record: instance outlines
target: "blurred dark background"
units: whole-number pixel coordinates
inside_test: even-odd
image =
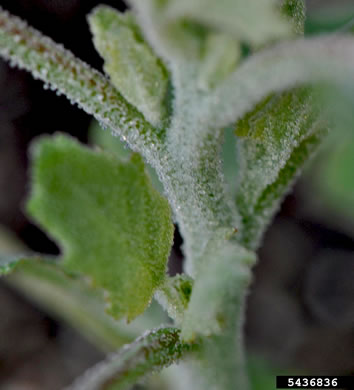
[[[307,170],[305,175],[286,199],[274,222],[267,233],[259,253],[260,260],[255,269],[255,276],[248,302],[246,329],[246,341],[249,352],[262,357],[275,368],[317,374],[354,374],[354,192],[350,186],[345,193],[347,203],[343,209],[341,198],[323,196],[331,176],[323,174],[323,161],[327,161],[327,155],[323,152]],[[43,89],[43,85],[24,72],[12,68],[0,61],[0,225],[10,231],[28,247],[39,252],[58,254],[58,248],[24,216],[23,206],[28,188],[28,170],[27,149],[32,139],[40,134],[61,131],[67,132],[86,142],[91,118],[68,102],[65,98]],[[1,281],[0,288],[0,390],[56,390],[67,384],[87,367],[102,358],[103,354],[70,327],[42,310],[14,289]],[[100,69],[102,64],[92,45],[86,21],[86,14],[101,1],[87,0],[0,0],[0,6],[27,20],[30,24],[64,45],[85,61]],[[309,19],[306,26],[307,34],[329,32],[350,24],[354,14],[353,1],[342,1],[308,0]],[[172,267],[175,271],[181,269],[180,239],[177,232]],[[124,3],[112,0],[103,2],[123,10]],[[348,170],[349,182],[354,172],[354,163]],[[314,178],[324,177],[316,187]],[[354,136],[344,132],[341,139]]]

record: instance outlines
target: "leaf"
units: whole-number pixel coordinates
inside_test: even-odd
[[[245,42],[258,45],[280,38],[293,35],[293,22],[282,13],[277,0],[250,1],[244,0],[227,0],[216,2],[212,0],[168,0],[164,1],[154,0],[129,0],[137,14],[140,24],[147,38],[159,55],[166,59],[170,66],[172,73],[176,71],[175,65],[179,66],[181,62],[197,64],[201,67],[202,74],[198,78],[199,86],[205,89],[211,87],[224,78],[236,67],[240,54],[240,43]]]
[[[99,6],[89,15],[89,24],[94,37],[95,46],[105,61],[104,69],[110,77],[113,84],[131,104],[138,108],[149,122],[155,125],[161,125],[161,121],[167,116],[167,109],[166,102],[168,90],[168,74],[161,61],[145,41],[139,28],[130,12],[121,13],[107,6]]]
[[[214,87],[226,78],[236,67],[241,56],[241,50],[240,46],[236,44],[235,40],[231,37],[225,34],[219,33],[209,33],[204,45],[204,53],[200,67],[200,73],[198,82],[199,88],[206,90]]]
[[[131,388],[131,386],[151,372],[159,370],[171,364],[176,362],[186,353],[190,351],[195,347],[180,341],[179,336],[180,331],[175,328],[162,328],[153,330],[137,339],[131,344],[125,346],[117,353],[113,354],[106,359],[87,371],[83,376],[79,378],[70,386],[65,390],[92,390],[107,389],[122,390]]]
[[[123,141],[116,137],[108,131],[104,130],[97,121],[93,121],[90,126],[88,136],[89,142],[101,148],[105,151],[112,154],[117,158],[126,159],[131,156],[132,152]],[[145,168],[147,172],[151,179],[153,185],[162,195],[164,191],[163,186],[154,168],[148,164],[145,164]]]
[[[258,247],[261,236],[285,194],[303,166],[326,133],[328,124],[322,119],[314,103],[313,93],[310,88],[299,88],[289,92],[272,95],[266,99],[237,123],[236,132],[238,136],[237,147],[239,163],[238,184],[236,199],[237,206],[242,218],[242,227],[240,231],[239,239],[246,247],[254,249]]]
[[[290,22],[292,23],[292,27],[295,34],[302,35],[304,34],[304,28],[306,16],[305,0],[282,0],[281,5],[281,9],[282,13],[288,17]]]
[[[121,137],[136,151],[143,153],[150,162],[153,158],[149,144],[154,143],[155,151],[160,142],[161,131],[155,131],[140,113],[123,98],[104,76],[77,58],[70,52],[29,26],[22,20],[9,14],[0,7],[0,56],[10,61],[11,64],[30,71],[34,77],[45,82],[47,86],[54,90],[59,94],[64,94],[68,99],[93,116],[105,126],[111,128],[113,132]]]
[[[290,25],[281,14],[277,6],[277,0],[250,1],[246,0],[225,0],[221,1],[205,0],[169,0],[164,7],[164,15],[167,20],[173,20],[180,19],[193,21],[214,30],[226,32],[238,39],[258,45],[277,38],[281,38],[291,35],[291,30]]]
[[[156,299],[167,312],[170,317],[174,320],[177,325],[180,325],[183,321],[184,315],[189,303],[190,297],[192,292],[193,280],[185,274],[177,275],[173,277],[166,278],[164,284],[159,288],[155,294]]]
[[[67,270],[88,276],[96,286],[106,290],[110,313],[117,318],[124,316],[131,320],[144,311],[148,305],[156,288],[160,286],[165,277],[166,265],[173,237],[173,229],[168,202],[155,191],[145,174],[142,160],[134,154],[129,162],[121,162],[106,154],[92,151],[80,145],[69,137],[58,135],[52,139],[44,138],[37,143],[33,149],[34,164],[32,193],[28,203],[28,212],[61,244],[63,251],[62,265]]]
[[[118,347],[132,339],[132,335],[128,332],[118,323],[104,312],[104,298],[101,290],[91,288],[83,278],[67,273],[52,259],[47,259],[36,256],[17,256],[11,258],[10,266],[6,274],[10,274],[5,281],[11,285],[51,313],[62,318],[77,329],[100,348],[107,351]]]

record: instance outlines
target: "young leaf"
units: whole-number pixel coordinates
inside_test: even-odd
[[[285,7],[291,0],[286,0],[282,10],[276,0],[267,0],[256,2],[244,0],[216,2],[211,0],[197,0],[192,2],[188,0],[169,0],[165,1],[153,0],[129,0],[137,13],[138,18],[146,36],[158,54],[164,58],[169,63],[172,75],[179,70],[181,64],[192,64],[199,68],[197,79],[191,79],[190,82],[205,90],[213,87],[223,80],[235,69],[241,54],[240,43],[245,42],[258,45],[286,36],[292,36],[296,30],[293,25],[295,21],[289,20],[284,13],[292,16],[300,14],[301,6],[291,7]]]
[[[110,77],[113,84],[131,104],[138,108],[149,122],[156,126],[160,124],[167,114],[166,102],[168,89],[168,74],[162,63],[145,41],[138,26],[135,22],[133,16],[130,12],[121,13],[107,6],[100,6],[89,15],[89,24],[94,37],[95,46],[105,61],[104,69]]]
[[[164,284],[159,288],[155,294],[156,299],[167,312],[170,317],[175,321],[177,325],[181,324],[183,320],[185,312],[187,309],[192,291],[193,281],[191,278],[184,274],[182,275],[177,275],[170,278],[166,278]]]
[[[291,30],[290,25],[281,14],[277,6],[277,0],[271,0],[254,1],[244,0],[225,0],[221,2],[210,0],[168,0],[164,6],[164,15],[167,21],[179,19],[193,21],[214,30],[226,32],[239,40],[258,45],[274,39],[291,35]]]
[[[214,87],[226,78],[235,68],[241,56],[241,50],[240,45],[238,45],[232,37],[221,33],[210,33],[206,39],[204,49],[203,60],[200,65],[200,73],[198,82],[199,88],[206,90]]]
[[[235,46],[241,41],[258,45],[279,38],[292,35],[292,26],[281,13],[276,0],[251,1],[245,0],[225,0],[221,2],[210,0],[169,0],[165,1],[153,0],[129,0],[138,12],[142,26],[152,43],[162,55],[170,59],[181,57],[188,61],[202,58],[204,47],[208,35],[217,32],[234,39]]]
[[[277,208],[285,193],[326,132],[327,124],[321,119],[314,103],[310,88],[299,88],[290,92],[271,95],[237,123],[236,133],[239,137],[237,145],[239,164],[238,185],[236,197],[236,201],[242,220],[239,238],[244,245],[251,248],[257,248],[261,235]]]
[[[144,311],[149,303],[155,290],[164,280],[167,260],[173,237],[173,227],[167,202],[152,186],[145,173],[143,163],[138,155],[133,155],[130,161],[122,162],[106,154],[92,151],[80,145],[69,137],[59,135],[52,139],[44,138],[37,143],[33,149],[34,164],[32,193],[28,205],[29,213],[61,244],[63,251],[63,268],[88,276],[95,285],[106,290],[109,303],[109,313],[118,318],[124,316],[131,320]]]
[[[72,384],[67,390],[91,390],[108,389],[121,390],[130,389],[132,385],[153,371],[159,370],[177,361],[186,353],[192,350],[193,346],[180,341],[179,336],[180,331],[175,328],[161,328],[152,331],[144,335],[131,344],[124,346],[121,351],[109,357],[104,361],[99,363],[88,371],[81,377]]]

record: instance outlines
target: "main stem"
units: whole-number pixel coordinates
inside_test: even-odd
[[[192,81],[197,79],[197,67],[181,64],[173,70],[175,88],[174,115],[167,135],[165,156],[166,164],[160,164],[161,178],[184,240],[184,250],[186,258],[186,272],[196,278],[196,284],[189,304],[192,308],[197,293],[197,286],[202,295],[207,295],[208,283],[203,280],[212,280],[222,273],[228,272],[222,259],[215,256],[208,265],[205,260],[210,252],[215,252],[227,242],[234,239],[239,222],[239,218],[230,194],[227,192],[222,171],[221,151],[223,139],[223,129],[215,129],[211,115],[205,108],[209,106],[209,94],[199,90]],[[238,264],[237,249],[235,244],[235,265],[248,271],[235,276],[234,283],[238,295],[235,300],[230,300],[229,291],[224,291],[225,286],[220,286],[219,294],[227,300],[220,314],[224,321],[222,331],[209,337],[201,336],[202,348],[198,355],[198,362],[194,371],[193,388],[197,390],[214,390],[247,389],[247,378],[245,374],[243,344],[243,331],[245,298],[250,280],[249,264]]]

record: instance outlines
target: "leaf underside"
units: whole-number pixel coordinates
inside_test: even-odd
[[[62,266],[69,271],[86,275],[93,284],[107,292],[108,310],[116,318],[124,316],[131,320],[143,312],[149,303],[155,290],[164,280],[167,260],[172,242],[173,229],[168,203],[152,186],[144,171],[144,166],[139,156],[133,155],[130,161],[123,162],[101,152],[96,152],[84,147],[69,137],[58,135],[51,139],[43,138],[32,148],[33,162],[33,186],[28,205],[29,214],[61,245],[63,253]]]

